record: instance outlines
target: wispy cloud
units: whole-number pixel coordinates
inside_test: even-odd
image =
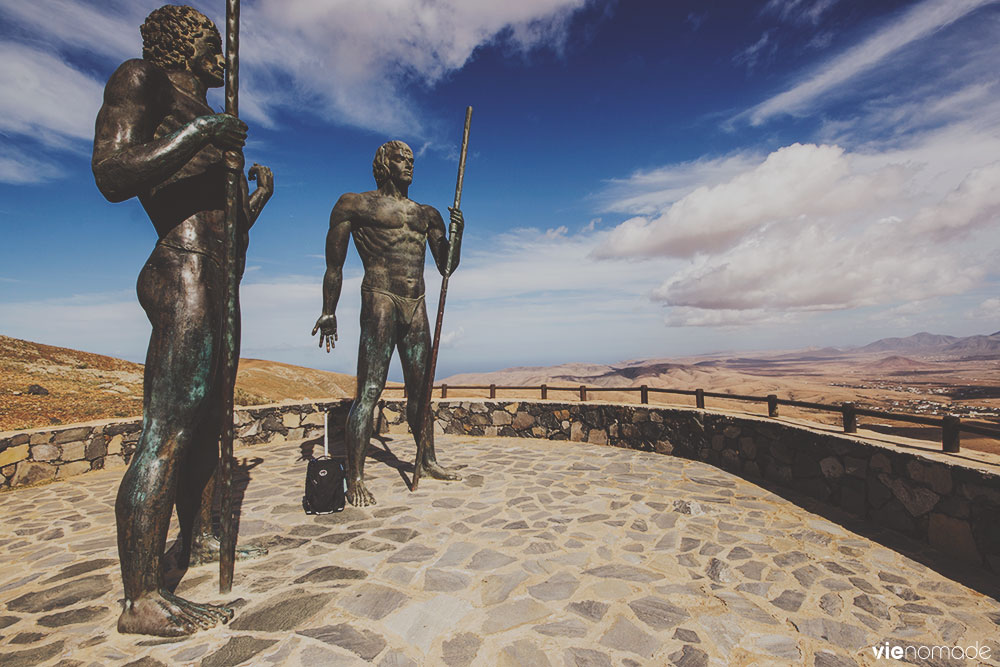
[[[141,3],[124,3],[110,0],[96,5],[79,0],[43,0],[32,2],[25,2],[17,0],[0,0],[0,13],[8,22],[20,24],[23,29],[47,38],[47,43],[58,48],[80,48],[88,52],[120,60],[132,57],[138,57],[141,53],[141,39],[138,27],[150,10],[157,6],[151,2],[145,11]]]
[[[767,60],[774,53],[775,45],[771,38],[771,31],[769,30],[764,32],[758,40],[753,44],[739,52],[733,57],[733,61],[737,64],[745,65],[748,70],[753,70],[761,60]]]
[[[0,141],[0,147],[3,153],[0,157],[0,182],[18,185],[44,182],[61,176],[63,172],[54,164],[37,158],[20,149],[6,141]]]
[[[89,76],[74,68],[52,53],[18,43],[7,41],[0,43],[0,60],[4,65],[0,70],[0,88],[4,93],[0,98],[0,131],[10,134],[27,136],[41,141],[49,146],[66,147],[68,140],[93,140],[93,126],[101,101],[103,86]]]
[[[426,132],[425,121],[409,93],[410,86],[431,87],[464,65],[478,47],[502,39],[512,49],[527,52],[537,48],[561,49],[571,16],[586,4],[586,0],[517,0],[499,3],[472,3],[447,0],[407,3],[385,0],[358,3],[306,0],[263,0],[245,12],[247,80],[249,96],[260,101],[259,112],[265,115],[276,109],[309,107],[327,119],[368,129],[423,137]]]
[[[415,87],[432,87],[465,64],[480,46],[502,40],[511,49],[527,53],[538,48],[561,50],[571,18],[588,0],[516,0],[500,3],[474,3],[446,0],[405,3],[389,0],[350,3],[327,0],[261,0],[243,8],[241,35],[242,114],[254,122],[273,126],[279,110],[311,113],[331,122],[427,139],[429,123],[409,92]],[[124,59],[141,56],[140,23],[160,0],[92,2],[88,0],[42,0],[35,2],[0,0],[0,18],[18,29],[0,45],[0,87],[5,91],[0,104],[0,132],[42,140],[47,146],[66,147],[70,141],[90,142],[104,83],[73,65],[75,56],[104,58],[109,70]],[[218,7],[192,2],[224,28]]]
[[[764,13],[773,14],[785,21],[799,23],[817,24],[825,13],[837,4],[838,0],[769,0],[762,11]]]
[[[901,15],[898,19],[853,47],[833,58],[807,75],[799,83],[740,114],[736,119],[744,119],[755,125],[759,125],[777,116],[802,112],[812,106],[827,93],[874,67],[909,44],[926,37],[984,6],[995,3],[997,0],[925,0]]]

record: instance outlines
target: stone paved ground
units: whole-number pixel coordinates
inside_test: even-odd
[[[120,472],[108,471],[0,495],[0,665],[315,665],[607,665],[801,664],[834,667],[877,662],[870,647],[887,641],[894,645],[990,646],[992,659],[1000,656],[1000,602],[754,485],[704,464],[648,453],[584,444],[538,440],[440,437],[440,460],[463,466],[464,482],[449,484],[428,479],[411,495],[386,455],[367,464],[377,506],[324,516],[306,517],[300,505],[305,466],[295,443],[256,447],[237,454],[263,459],[252,469],[242,508],[241,542],[267,542],[269,556],[237,564],[234,592],[224,600],[217,594],[217,566],[191,568],[177,591],[199,601],[238,601],[232,624],[177,641],[119,635],[115,629],[120,597],[112,506]],[[413,443],[404,436],[392,436],[386,448],[407,462],[413,459]]]

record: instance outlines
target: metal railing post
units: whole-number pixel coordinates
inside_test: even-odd
[[[956,453],[960,451],[960,418],[956,416],[947,415],[942,418],[942,436],[943,452]]]
[[[446,384],[442,384],[441,387],[441,398],[447,398],[447,393],[448,385]]]
[[[768,413],[768,417],[775,418],[779,416],[778,411],[778,406],[777,397],[774,393],[767,396]]]
[[[641,401],[642,404],[648,404],[648,385],[641,385],[640,389]]]
[[[843,420],[843,428],[845,433],[856,433],[857,429],[857,417],[855,404],[852,402],[844,402],[841,407]]]
[[[540,388],[541,392],[541,399],[547,399],[548,389],[547,385],[546,384],[542,384]]]
[[[585,401],[587,400],[586,391],[586,387],[585,385],[581,385],[579,391],[580,395],[580,399],[581,401]]]
[[[696,407],[699,409],[705,409],[704,390],[702,389],[695,389]]]
[[[491,384],[489,388],[489,393],[490,391],[489,397],[492,398],[496,398],[496,384]]]

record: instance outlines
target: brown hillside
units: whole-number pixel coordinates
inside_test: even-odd
[[[0,336],[0,431],[5,431],[120,417],[134,417],[142,414],[143,365],[111,357]],[[347,397],[354,395],[354,376],[253,359],[244,359],[240,362],[235,399],[239,406],[294,400]]]

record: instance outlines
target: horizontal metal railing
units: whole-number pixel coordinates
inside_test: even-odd
[[[587,395],[603,392],[639,392],[641,404],[648,404],[650,393],[669,394],[695,397],[697,409],[705,409],[705,398],[711,398],[768,404],[768,417],[778,417],[778,406],[784,406],[841,413],[844,433],[856,433],[859,416],[918,424],[940,428],[942,432],[942,450],[952,453],[960,451],[960,433],[965,432],[1000,440],[1000,427],[992,428],[963,422],[958,416],[931,417],[906,413],[885,411],[859,407],[852,402],[845,402],[839,405],[818,403],[780,398],[773,394],[766,396],[756,396],[705,391],[701,389],[694,390],[651,387],[647,385],[624,387],[599,387],[583,385],[570,386],[548,385],[450,385],[442,383],[434,386],[434,391],[440,391],[441,398],[447,398],[449,390],[468,390],[489,391],[489,398],[496,398],[497,391],[539,391],[541,399],[548,399],[550,392],[571,392],[578,395],[581,401],[587,400]],[[405,386],[386,387],[386,390],[401,390],[406,397]]]

